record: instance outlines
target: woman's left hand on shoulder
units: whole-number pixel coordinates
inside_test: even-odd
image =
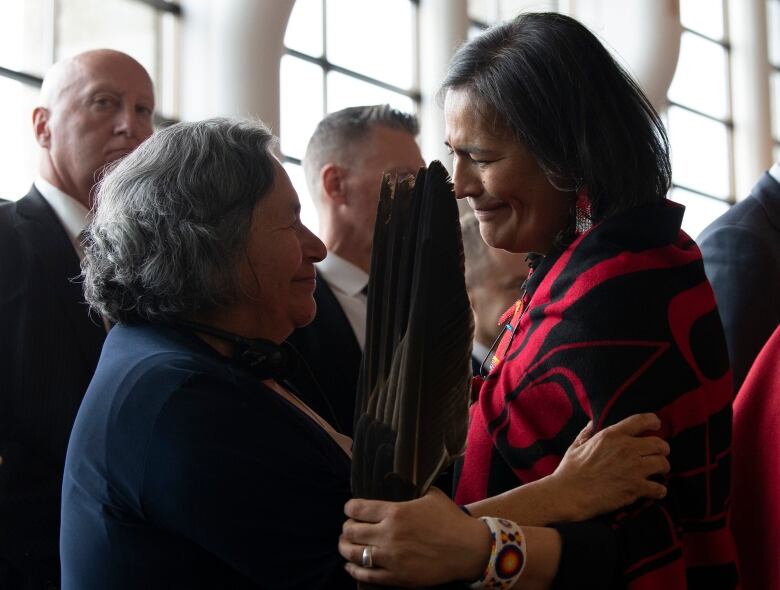
[[[666,487],[652,478],[669,473],[670,466],[667,456],[670,451],[668,443],[658,437],[648,435],[661,427],[660,419],[654,414],[646,413],[631,416],[594,434],[590,424],[580,433],[567,451],[557,469],[549,478],[556,485],[552,495],[572,506],[573,511],[567,520],[583,520],[607,513],[628,505],[641,498],[660,499],[666,495]]]

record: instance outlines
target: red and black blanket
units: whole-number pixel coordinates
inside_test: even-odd
[[[526,294],[528,303],[505,357],[485,379],[472,410],[466,455],[456,492],[456,502],[469,503],[552,474],[572,440],[591,418],[597,430],[638,412],[657,412],[663,423],[661,434],[670,444],[672,469],[666,481],[668,496],[662,501],[642,501],[602,519],[560,529],[565,546],[558,580],[578,580],[574,587],[623,587],[632,589],[733,588],[737,585],[734,545],[726,523],[729,489],[732,388],[726,346],[712,291],[705,277],[700,251],[693,240],[680,230],[683,208],[668,201],[660,205],[634,209],[599,223],[568,246],[547,254],[529,279]],[[609,541],[595,543],[594,525],[605,531]],[[584,555],[595,555],[586,571],[580,570]],[[576,572],[566,571],[577,560]]]

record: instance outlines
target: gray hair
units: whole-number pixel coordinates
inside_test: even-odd
[[[261,122],[216,118],[198,122],[176,124],[155,134],[111,169],[101,182],[97,191],[96,210],[86,242],[86,252],[82,267],[87,302],[97,311],[114,322],[152,321],[167,322],[228,304],[235,300],[238,286],[236,261],[245,253],[253,211],[257,203],[273,187],[275,138]]]
[[[330,162],[344,162],[356,157],[360,149],[359,143],[366,139],[374,126],[381,126],[406,132],[415,137],[419,132],[419,122],[415,115],[403,112],[386,104],[350,107],[329,114],[320,121],[308,143],[303,162],[303,167],[310,196],[315,203],[319,203],[320,179],[320,172],[323,166]]]

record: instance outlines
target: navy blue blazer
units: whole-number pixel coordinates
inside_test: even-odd
[[[0,457],[0,588],[48,588],[59,586],[58,543],[61,481],[67,442],[76,413],[94,371],[106,333],[100,318],[91,317],[83,299],[81,283],[76,280],[80,273],[79,260],[67,235],[49,204],[33,187],[27,196],[16,202],[0,202]]]
[[[766,172],[754,187],[749,197],[732,207],[703,231],[697,240],[702,252],[706,274],[713,288],[724,329],[734,377],[734,389],[738,390],[758,353],[780,322],[780,184]]]
[[[317,314],[312,323],[293,332],[288,341],[300,354],[307,367],[300,367],[291,380],[295,388],[310,406],[342,433],[352,437],[358,376],[362,359],[362,353],[350,323],[333,292],[324,279],[318,277],[314,296],[317,303]]]
[[[148,325],[116,325],[109,334],[95,374],[76,419],[68,450],[63,487],[61,545],[63,590],[209,588],[354,589],[354,582],[346,573],[336,547],[344,518],[343,505],[349,497],[349,457],[322,428],[242,367],[221,356],[194,335],[171,328]]]

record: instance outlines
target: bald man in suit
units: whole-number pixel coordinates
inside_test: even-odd
[[[69,433],[82,398],[94,371],[107,330],[101,318],[89,314],[79,281],[81,251],[80,234],[87,222],[94,186],[103,168],[130,152],[152,133],[154,101],[152,81],[143,67],[129,55],[109,50],[92,50],[55,64],[44,78],[39,105],[32,113],[33,132],[40,149],[39,172],[28,194],[16,202],[0,203],[0,358],[0,588],[47,589],[59,587],[59,521],[62,474]]]

